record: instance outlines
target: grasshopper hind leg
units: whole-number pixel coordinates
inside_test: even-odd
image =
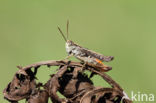
[[[80,71],[83,72],[85,70],[87,63],[83,61],[80,62],[83,64]]]
[[[77,77],[79,73],[79,72],[83,73],[86,67],[86,63],[82,61],[81,60],[82,67],[80,67],[74,68],[73,75],[72,79],[73,78],[77,78]]]

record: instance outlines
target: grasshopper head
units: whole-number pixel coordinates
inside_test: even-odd
[[[67,40],[65,47],[66,45],[66,51],[68,54],[68,55],[72,53],[72,51],[74,48],[73,47],[73,43],[74,45],[73,41],[69,40]]]
[[[73,41],[69,40],[68,39],[66,43],[68,46],[72,46],[74,44]]]

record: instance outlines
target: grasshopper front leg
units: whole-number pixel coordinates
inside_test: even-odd
[[[71,54],[69,55],[64,59],[68,59],[73,56],[73,54]]]
[[[67,56],[62,60],[67,60],[74,55],[72,54],[71,54]]]

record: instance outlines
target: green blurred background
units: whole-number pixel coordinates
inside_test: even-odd
[[[70,21],[70,25],[69,29],[70,35],[70,39],[82,46],[101,53],[105,55],[111,55],[115,57],[113,61],[107,64],[113,67],[113,70],[108,73],[114,79],[125,89],[129,96],[131,96],[131,91],[144,93],[151,94],[149,93],[156,94],[156,84],[155,80],[156,76],[156,67],[155,63],[156,55],[156,0],[76,0],[32,0],[0,0],[0,71],[0,103],[7,103],[3,98],[2,90],[7,86],[9,81],[11,81],[14,74],[17,70],[16,66],[19,65],[25,66],[39,61],[50,60],[56,60],[63,59],[67,55],[65,51],[65,43],[58,31],[57,26],[60,26],[65,33],[66,29],[66,22],[68,18]],[[54,69],[41,69],[38,73],[38,77],[41,81],[45,82],[49,79],[49,74],[55,71]],[[96,76],[93,80],[95,81],[96,85],[105,85],[100,77]]]

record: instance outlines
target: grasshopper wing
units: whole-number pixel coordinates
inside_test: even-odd
[[[84,49],[81,49],[85,54],[87,56],[93,57],[98,59],[102,61],[108,62],[114,59],[114,57],[112,56],[105,56],[99,53],[97,53],[93,51],[86,48],[82,48]]]
[[[73,44],[74,46],[80,49],[78,50],[81,52],[81,56],[84,57],[96,58],[102,61],[103,63],[103,61],[108,62],[114,59],[114,57],[112,56],[105,56],[99,53],[97,53],[93,51],[86,48],[80,46],[74,43]]]

